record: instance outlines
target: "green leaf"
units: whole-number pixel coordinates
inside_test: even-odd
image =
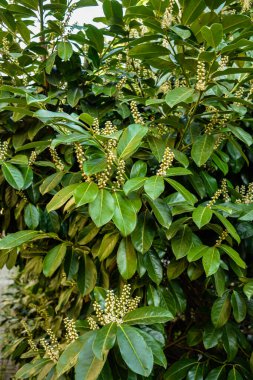
[[[191,368],[196,362],[196,360],[188,359],[181,359],[170,366],[168,370],[165,372],[164,376],[164,380],[180,380],[184,379],[188,372]]]
[[[117,324],[114,322],[112,322],[102,327],[97,333],[95,339],[93,343],[92,349],[95,355],[99,360],[103,360],[104,359],[104,355],[107,355],[108,351],[114,346],[116,339],[117,328]]]
[[[221,214],[219,212],[213,211],[216,216],[221,222],[225,227],[230,235],[236,240],[239,245],[240,242],[240,237],[237,232],[233,225]]]
[[[176,105],[183,102],[183,103],[187,103],[192,102],[192,98],[191,98],[194,93],[195,90],[191,88],[181,87],[177,88],[176,88],[168,92],[165,98],[166,103],[172,108]]]
[[[167,139],[162,139],[158,137],[152,136],[148,136],[148,142],[153,155],[154,155],[156,159],[160,162],[162,161],[165,149],[167,145]]]
[[[115,202],[113,220],[114,223],[124,237],[128,236],[132,233],[136,226],[137,220],[136,212],[130,200],[124,196],[120,195],[120,193],[116,192],[113,195],[113,197]]]
[[[62,41],[58,43],[57,48],[58,56],[64,61],[68,61],[71,57],[73,53],[73,49],[71,43],[67,41]]]
[[[87,340],[89,338],[89,334],[84,334],[68,345],[63,352],[59,358],[58,362],[57,363],[56,369],[58,377],[59,377],[72,368],[76,364],[78,357],[79,353],[81,350],[84,344]]]
[[[174,316],[166,309],[160,307],[144,306],[132,311],[128,312],[123,319],[125,324],[126,323],[130,325],[137,325],[141,324],[148,325],[158,323],[165,323],[169,321],[174,319]]]
[[[106,156],[103,154],[102,154],[97,155],[91,159],[87,160],[83,163],[83,170],[86,175],[89,176],[96,174],[105,170],[107,166]]]
[[[213,23],[210,27],[206,25],[201,28],[201,32],[204,39],[210,47],[216,48],[221,42],[223,37],[223,29],[222,24],[217,23]]]
[[[144,253],[148,251],[152,245],[155,233],[153,222],[153,220],[149,212],[145,211],[138,216],[137,224],[135,229],[132,233],[131,236],[132,242],[135,248],[138,252]]]
[[[32,364],[28,363],[24,365],[19,369],[15,375],[16,378],[19,379],[30,379],[32,378],[42,370],[47,364],[51,362],[51,359],[47,358],[42,358],[44,359],[39,359],[35,360]]]
[[[238,252],[235,251],[232,247],[222,244],[220,247],[224,252],[228,254],[231,259],[240,267],[244,269],[247,267],[246,263],[242,260]]]
[[[206,378],[204,379],[207,380],[222,380],[224,379],[225,367],[226,366],[222,366],[215,368],[209,372]]]
[[[173,177],[174,176],[182,176],[189,175],[193,174],[190,170],[185,168],[179,167],[172,167],[167,170],[167,176]]]
[[[1,239],[0,240],[0,249],[11,249],[17,247],[26,242],[30,241],[36,237],[40,237],[41,233],[37,231],[27,230],[23,230],[25,231],[21,231],[14,233],[10,234]]]
[[[207,277],[208,277],[212,275],[218,271],[220,264],[220,257],[219,250],[215,247],[210,247],[205,251],[203,256],[202,259],[204,269]]]
[[[187,261],[184,259],[180,259],[182,260],[174,260],[170,262],[167,268],[167,276],[169,280],[171,280],[175,279],[181,275],[183,273],[187,266]]]
[[[190,249],[187,253],[187,258],[189,262],[197,261],[198,260],[203,257],[203,256],[205,253],[209,248],[208,246],[202,245],[197,245],[199,246],[194,246],[190,248]]]
[[[129,368],[134,372],[144,376],[149,376],[152,370],[153,366],[153,355],[151,350],[148,346],[143,338],[135,328],[123,324],[118,326],[117,331],[117,340],[119,347],[120,352],[123,359]]]
[[[182,185],[178,182],[174,180],[168,178],[164,179],[177,191],[184,197],[184,199],[192,205],[193,205],[197,202],[197,198],[191,193]]]
[[[89,205],[89,213],[91,217],[91,218],[98,228],[104,225],[109,222],[112,218],[114,214],[115,207],[115,203],[114,199],[108,190],[100,189],[98,192],[96,199],[91,203]]]
[[[136,178],[132,178],[125,182],[123,189],[126,195],[127,195],[131,192],[139,190],[144,184],[147,178],[145,177],[134,177]]]
[[[153,200],[154,200],[160,196],[163,192],[165,188],[163,176],[150,176],[146,181],[144,185],[144,189],[148,196]]]
[[[97,272],[96,267],[92,259],[86,254],[84,254],[84,256],[80,259],[78,272],[77,277],[77,282],[78,288],[80,292],[83,296],[90,294],[91,292],[94,288],[96,284],[97,276]]]
[[[58,209],[66,203],[72,196],[75,190],[78,185],[77,183],[73,184],[72,184],[65,187],[55,194],[54,196],[49,203],[48,203],[46,208],[48,213],[50,212]]]
[[[136,253],[130,239],[128,238],[123,238],[120,243],[118,248],[117,255],[117,263],[118,269],[122,277],[126,280],[132,278],[136,271],[137,267],[137,260]]]
[[[209,223],[212,217],[212,211],[210,208],[201,206],[198,206],[193,212],[192,216],[193,220],[199,229]]]
[[[213,325],[217,328],[224,326],[227,322],[230,316],[231,306],[230,301],[230,297],[228,293],[224,293],[224,295],[216,300],[213,305],[211,311],[211,318]]]
[[[148,132],[148,128],[138,124],[131,124],[125,129],[120,138],[118,143],[117,150],[120,159],[126,159],[130,157],[138,148],[140,145],[143,138],[147,133]]]
[[[239,371],[235,368],[235,366],[233,366],[233,368],[229,371],[228,375],[227,380],[243,380],[243,378]]]
[[[143,59],[156,58],[162,56],[169,56],[170,53],[168,49],[164,47],[154,43],[142,43],[132,48],[129,52],[129,56],[134,58]]]
[[[206,135],[200,136],[194,141],[191,152],[191,156],[197,166],[201,166],[206,163],[206,162],[210,157],[214,149],[215,142],[215,138],[214,136],[205,134]]]
[[[63,243],[52,248],[47,254],[44,259],[43,264],[43,272],[46,277],[51,277],[61,264],[65,256],[67,248],[67,244]]]
[[[97,253],[97,255],[101,261],[105,260],[113,251],[118,241],[120,236],[119,233],[111,232],[112,233],[105,234],[99,247],[99,249]]]
[[[104,46],[104,40],[103,33],[97,28],[93,25],[89,25],[86,30],[86,34],[88,38],[91,42],[92,44],[99,53],[102,53]]]
[[[79,185],[75,188],[74,193],[73,193],[76,205],[79,207],[87,203],[89,203],[93,202],[96,198],[99,190],[97,184],[96,184],[93,182],[86,182]]]
[[[9,184],[15,189],[20,190],[23,188],[24,184],[24,179],[21,172],[18,168],[11,164],[7,162],[3,162],[2,165],[2,170],[4,177]]]
[[[149,347],[151,348],[154,358],[154,363],[164,367],[166,370],[167,365],[167,361],[165,355],[164,356],[163,350],[161,346],[155,338],[150,334],[145,331],[138,329],[139,334],[141,334],[144,339]]]
[[[109,25],[115,25],[113,24],[119,25],[123,23],[122,17],[123,19],[123,14],[122,5],[118,2],[115,0],[104,0],[103,3],[103,10],[107,21]]]
[[[49,192],[55,188],[61,181],[65,173],[61,172],[57,172],[45,178],[41,185],[40,185],[39,189],[42,195],[43,195]]]
[[[40,216],[38,209],[33,204],[29,203],[30,204],[26,205],[24,212],[24,219],[26,224],[28,228],[32,229],[36,229],[37,228],[39,224]]]
[[[194,21],[198,18],[197,17],[201,15],[204,10],[205,10],[206,6],[205,2],[202,0],[195,1],[193,0],[188,0],[190,1],[185,1],[184,4],[182,18],[182,23],[185,25],[189,25]]]
[[[74,108],[78,103],[79,101],[83,96],[83,90],[79,87],[73,87],[75,88],[70,88],[67,93],[67,101],[70,106]]]
[[[104,365],[106,358],[106,354],[104,360],[97,359],[92,349],[93,344],[97,333],[97,331],[92,331],[86,334],[90,334],[85,341],[80,351],[75,369],[75,379],[86,380],[96,380],[99,375]]]
[[[245,319],[247,311],[247,306],[245,300],[245,298],[239,293],[235,290],[234,290],[232,295],[231,298],[231,302],[233,311],[233,315],[237,323],[240,323]]]
[[[228,127],[237,138],[242,141],[248,146],[251,146],[253,143],[253,139],[251,134],[247,132],[243,129],[237,126],[236,127],[234,126],[229,125],[229,127]]]
[[[221,340],[222,335],[222,331],[221,329],[217,329],[210,325],[206,326],[208,327],[205,327],[203,335],[203,343],[206,350],[207,350],[214,347],[218,345],[220,338]]]
[[[247,15],[235,14],[230,14],[228,15],[224,15],[222,18],[222,22],[224,31],[227,33],[240,28],[248,27],[250,21],[250,17],[246,16]]]
[[[172,218],[170,209],[168,205],[166,204],[164,199],[161,199],[159,198],[155,200],[152,200],[148,198],[148,201],[157,220],[163,227],[168,228],[169,228],[172,222]]]
[[[163,277],[163,270],[160,259],[157,255],[156,252],[150,250],[145,256],[145,264],[148,274],[152,281],[156,283],[158,286],[161,282]]]
[[[251,296],[252,298],[253,292],[253,280],[249,280],[243,287],[243,291],[246,296],[247,296],[248,300],[250,300]]]
[[[191,246],[192,242],[192,232],[188,225],[184,225],[179,231],[176,235],[177,236],[173,237],[171,242],[172,250],[176,258],[176,259],[180,259],[186,256]]]

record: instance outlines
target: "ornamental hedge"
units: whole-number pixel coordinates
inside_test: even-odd
[[[0,267],[19,268],[14,284],[2,302],[1,323],[5,331],[2,353],[19,364],[15,379],[138,380],[142,379],[165,380],[230,380],[253,379],[252,335],[253,301],[253,273],[252,262],[253,238],[253,140],[252,136],[253,58],[252,10],[250,1],[216,0],[102,0],[104,16],[96,19],[100,24],[72,24],[72,14],[87,6],[98,6],[96,0],[0,0],[1,83],[0,88],[0,216],[1,222]]]

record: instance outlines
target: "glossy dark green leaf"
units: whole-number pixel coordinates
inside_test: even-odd
[[[192,98],[191,98],[194,93],[194,89],[190,88],[182,87],[178,87],[180,88],[176,88],[168,92],[165,98],[166,103],[172,108],[176,105],[180,103],[187,103],[192,101]]]
[[[150,251],[147,252],[145,256],[145,264],[148,274],[152,281],[156,283],[158,285],[160,284],[163,278],[163,270],[160,259],[156,253],[156,252],[150,250]]]
[[[145,183],[146,179],[146,177],[134,177],[136,178],[132,178],[125,182],[123,189],[126,195],[127,195],[131,192],[136,191],[143,187]]]
[[[192,205],[193,205],[197,202],[197,198],[188,190],[182,185],[178,182],[169,178],[166,178],[166,181],[177,191],[184,197],[184,199]]]
[[[118,269],[122,277],[127,280],[131,278],[135,273],[137,268],[137,259],[135,250],[130,239],[131,238],[123,238],[120,243],[118,248],[117,255],[117,263]]]
[[[195,360],[189,359],[181,359],[170,366],[168,370],[165,372],[164,379],[167,380],[180,380],[184,379],[188,372],[193,366],[196,362]]]
[[[138,217],[137,224],[135,229],[132,233],[131,236],[132,242],[135,248],[138,252],[143,253],[147,252],[150,248],[153,242],[154,237],[155,233],[153,222],[153,220],[149,212],[145,210],[145,212],[140,214]]]
[[[144,189],[148,196],[153,200],[154,200],[160,196],[163,192],[165,188],[163,176],[159,176],[155,175],[157,176],[152,176],[148,178],[145,182],[144,187]]]
[[[148,199],[148,201],[157,220],[163,227],[168,228],[169,228],[172,222],[172,218],[170,209],[168,205],[166,203],[164,199],[159,198],[154,200]]]
[[[228,293],[224,293],[224,295],[216,300],[213,305],[211,311],[211,318],[213,325],[217,328],[219,328],[225,325],[229,319],[231,310],[230,297]]]
[[[85,334],[90,334],[85,341],[80,351],[75,368],[75,378],[82,380],[92,380],[97,378],[102,370],[106,359],[106,354],[103,360],[97,359],[92,349],[93,344],[96,336],[97,331],[92,331]]]
[[[213,23],[210,27],[208,26],[204,26],[201,28],[201,32],[204,39],[210,47],[216,48],[221,42],[223,37],[223,29],[222,24],[217,23]]]
[[[96,184],[93,182],[86,182],[81,184],[76,187],[73,195],[74,195],[75,202],[77,206],[78,207],[84,205],[84,204],[93,202],[97,196],[99,190],[97,184]]]
[[[97,28],[93,25],[89,25],[87,29],[86,30],[86,34],[88,38],[97,51],[100,53],[103,51],[104,45],[104,40],[103,33]]]
[[[143,330],[139,329],[138,330],[139,334],[141,334],[144,339],[149,347],[151,348],[154,358],[154,363],[164,367],[166,370],[167,364],[167,362],[165,354],[163,352],[162,346],[158,343],[156,339],[154,339],[152,335]]]
[[[168,56],[170,51],[166,48],[160,45],[158,45],[154,43],[144,43],[139,45],[138,45],[133,48],[129,50],[129,56],[132,57],[140,59],[156,58],[162,56]]]
[[[152,370],[154,360],[153,355],[151,349],[147,344],[143,338],[138,332],[138,330],[130,326],[125,325],[121,324],[123,325],[118,325],[117,332],[117,340],[119,347],[120,352],[123,359],[126,363],[129,368],[134,372],[144,376],[149,376]]]
[[[59,42],[57,46],[57,49],[59,57],[64,61],[68,61],[71,57],[73,53],[73,49],[71,43],[68,41],[61,41],[63,42]]]
[[[186,225],[179,230],[175,237],[173,237],[171,242],[172,246],[172,250],[176,258],[176,259],[180,259],[187,255],[188,252],[191,246],[192,240],[192,232],[190,228]]]
[[[102,327],[97,333],[95,339],[93,343],[92,349],[95,355],[99,360],[103,360],[105,354],[106,356],[108,352],[114,345],[116,340],[117,326],[117,325],[114,321]]]
[[[231,247],[227,245],[223,244],[219,247],[238,265],[238,266],[244,269],[246,268],[246,264],[241,258],[238,252],[237,252]]]
[[[240,237],[237,232],[235,228],[221,213],[214,211],[214,213],[216,216],[221,222],[227,230],[232,237],[236,240],[239,245],[240,241]]]
[[[193,220],[199,229],[209,223],[212,217],[212,211],[210,208],[201,206],[198,206],[193,212],[192,216]]]
[[[83,97],[83,92],[81,88],[77,87],[73,88],[71,88],[68,90],[67,97],[67,102],[72,106],[70,107],[74,107],[78,104],[79,100]]]
[[[33,204],[29,203],[25,208],[24,215],[24,219],[26,224],[29,229],[35,229],[38,227],[40,218],[39,212],[37,208]]]
[[[119,192],[115,192],[113,195],[115,207],[114,205],[114,214],[112,219],[114,223],[124,237],[128,236],[132,233],[136,226],[137,220],[136,212],[130,200],[124,196],[122,196]]]
[[[203,334],[203,343],[206,350],[207,348],[207,350],[216,346],[217,346],[222,336],[222,329],[217,329],[214,327],[210,325],[205,328]]]
[[[182,260],[174,260],[170,262],[167,268],[167,276],[169,280],[172,280],[177,278],[183,273],[187,266],[187,261],[184,259],[180,259]]]
[[[205,134],[205,135],[199,137],[194,141],[191,152],[191,156],[197,166],[201,166],[206,163],[206,162],[210,157],[212,153],[214,148],[215,140],[214,136]]]
[[[212,275],[216,273],[220,265],[220,257],[219,250],[215,247],[209,247],[204,253],[202,259],[203,266],[207,277]]]
[[[108,190],[100,189],[95,200],[91,203],[89,205],[89,212],[91,217],[93,221],[96,225],[98,227],[100,227],[109,222],[112,218],[114,213],[115,203],[114,199]]]
[[[138,148],[140,145],[143,138],[147,133],[148,132],[148,128],[138,124],[132,124],[127,127],[122,134],[119,140],[117,148],[117,151],[120,159],[126,159],[130,157]]]
[[[15,189],[20,190],[23,188],[24,184],[24,179],[20,170],[15,166],[7,162],[3,162],[2,165],[2,170],[4,177],[9,184]]]
[[[239,323],[243,321],[245,319],[247,311],[247,308],[244,296],[235,290],[234,290],[232,295],[231,298],[231,303],[233,311],[233,315],[237,323]]]
[[[235,368],[235,366],[233,366],[233,368],[229,371],[228,375],[227,380],[243,380],[243,378],[239,371]]]
[[[87,340],[89,336],[89,334],[84,334],[68,345],[63,352],[59,358],[56,368],[57,374],[59,377],[69,370],[76,364],[78,357],[79,353],[81,350],[84,344]]]
[[[223,380],[224,378],[225,371],[225,367],[224,365],[216,368],[215,368],[209,372],[205,380]]]

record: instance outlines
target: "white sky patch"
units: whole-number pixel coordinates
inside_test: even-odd
[[[103,9],[101,4],[97,5],[99,6],[94,6],[81,8],[74,11],[72,16],[70,20],[70,24],[76,23],[79,25],[83,25],[84,23],[89,24],[89,23],[93,23],[93,19],[97,17],[104,17]],[[98,24],[96,23],[96,25],[100,25]]]

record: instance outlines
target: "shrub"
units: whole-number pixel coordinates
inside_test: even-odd
[[[8,3],[1,0],[0,17],[3,27],[0,36],[2,53],[0,178],[2,231],[0,263],[8,267],[19,266],[17,302],[5,308],[7,316],[15,311],[18,321],[6,323],[6,353],[23,365],[16,375],[16,379],[143,379],[252,379],[252,305],[253,283],[251,263],[253,206],[252,156],[252,30],[250,2],[225,0],[175,1],[103,0],[103,27],[70,25],[71,14],[80,8],[96,4],[96,0],[64,1],[21,0]],[[31,30],[39,16],[40,31],[37,35]]]

